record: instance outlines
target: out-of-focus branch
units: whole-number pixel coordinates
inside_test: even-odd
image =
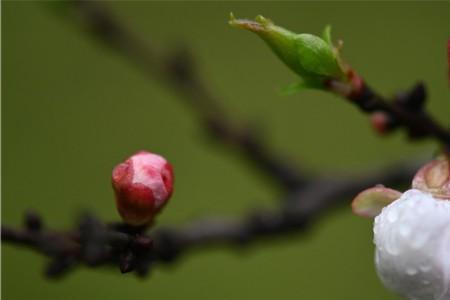
[[[383,182],[390,186],[406,184],[419,166],[417,163],[398,165],[361,176],[346,178],[338,177],[334,179],[322,178],[297,193],[292,193],[279,209],[263,209],[253,210],[237,218],[210,217],[203,220],[198,220],[180,227],[158,227],[148,234],[122,224],[105,224],[91,216],[83,217],[77,229],[65,232],[61,232],[45,229],[38,215],[28,213],[25,218],[25,229],[17,229],[7,226],[2,226],[2,241],[30,248],[51,258],[46,270],[46,275],[50,277],[58,277],[65,274],[76,266],[85,265],[90,267],[109,266],[119,267],[122,272],[135,271],[137,275],[145,276],[154,265],[170,263],[192,250],[226,246],[243,247],[270,237],[278,237],[302,232],[326,212],[343,204],[348,204],[353,195],[367,187]]]
[[[195,112],[206,129],[210,134],[216,140],[237,150],[242,156],[270,178],[288,190],[296,189],[308,180],[301,170],[285,157],[274,152],[252,128],[238,125],[236,121],[229,117],[221,106],[222,101],[205,83],[198,72],[197,67],[190,52],[185,48],[162,52],[156,47],[148,42],[143,40],[129,30],[102,3],[91,1],[75,0],[71,2],[74,6],[74,12],[80,22],[87,32],[113,50],[129,59],[135,66],[139,68],[152,78],[178,93],[180,99],[186,102],[189,108]]]

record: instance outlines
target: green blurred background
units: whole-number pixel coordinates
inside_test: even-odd
[[[2,3],[2,79],[2,128],[3,156],[2,223],[20,226],[24,209],[35,208],[41,213],[50,227],[65,228],[72,226],[79,212],[87,208],[106,220],[117,220],[109,176],[114,165],[137,150],[146,149],[165,155],[176,167],[176,191],[170,204],[158,220],[159,224],[181,224],[193,219],[216,214],[234,216],[252,207],[275,205],[281,190],[233,154],[205,138],[201,127],[188,109],[173,92],[148,79],[124,58],[108,50],[81,31],[75,23],[52,10],[50,3],[9,1]],[[326,24],[333,24],[333,37],[345,39],[344,56],[376,89],[388,95],[423,78],[429,89],[429,109],[444,124],[449,125],[450,105],[446,74],[446,45],[450,32],[450,3],[385,2],[381,3],[331,2],[304,3],[238,2],[221,3],[193,2],[113,2],[108,4],[134,31],[168,49],[184,41],[192,48],[203,73],[213,91],[222,97],[229,112],[238,119],[248,119],[261,123],[274,150],[287,154],[313,172],[326,173],[339,171],[349,173],[425,153],[431,156],[436,147],[433,143],[409,143],[401,132],[382,140],[373,133],[366,117],[344,101],[322,92],[308,91],[290,96],[280,96],[278,90],[295,80],[295,76],[283,66],[256,36],[230,28],[226,23],[230,10],[238,17],[253,17],[260,13],[297,32],[320,33]],[[7,245],[2,246],[2,295],[4,299],[239,299],[398,299],[380,285],[374,270],[371,221],[355,218],[347,208],[326,216],[308,235],[259,244],[244,251],[216,250],[189,254],[174,266],[157,268],[150,278],[142,280],[115,270],[79,269],[60,281],[50,281],[41,276],[46,259],[28,250]]]

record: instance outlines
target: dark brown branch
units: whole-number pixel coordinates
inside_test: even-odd
[[[277,238],[290,234],[297,234],[307,229],[328,211],[341,205],[350,203],[351,198],[360,191],[381,182],[394,187],[408,182],[420,164],[412,163],[407,165],[399,165],[362,176],[343,178],[339,176],[332,178],[321,178],[306,188],[291,194],[283,206],[277,209],[255,209],[238,218],[213,217],[192,222],[178,228],[166,227],[158,228],[147,234],[140,229],[133,228],[120,224],[104,224],[91,216],[83,217],[77,229],[65,232],[52,231],[32,224],[43,222],[34,214],[26,214],[26,229],[16,229],[2,225],[2,241],[31,248],[51,258],[46,273],[49,277],[59,277],[78,265],[85,265],[90,267],[113,266],[124,272],[136,271],[137,275],[146,276],[153,265],[170,263],[192,250],[209,248],[215,246],[243,247],[270,237]]]
[[[411,139],[416,139],[431,138],[441,143],[446,151],[450,151],[450,130],[443,127],[429,115],[424,106],[426,101],[426,89],[424,84],[420,82],[413,86],[411,90],[399,93],[391,100],[386,99],[376,92],[357,74],[350,70],[348,75],[351,85],[343,84],[338,81],[331,80],[327,83],[330,90],[343,96],[348,99],[363,112],[369,114],[372,119],[372,124],[379,133],[388,133],[397,128],[404,128]]]

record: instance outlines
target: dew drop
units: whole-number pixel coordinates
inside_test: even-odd
[[[424,246],[427,241],[428,237],[428,235],[423,233],[418,232],[414,237],[411,243],[411,247],[414,249],[418,249]]]
[[[393,256],[397,256],[400,252],[398,248],[395,244],[391,242],[392,243],[387,243],[386,246],[386,252]]]
[[[411,234],[411,227],[409,225],[405,224],[401,224],[399,228],[399,232],[401,236],[406,238],[407,237]]]
[[[417,270],[414,268],[407,268],[406,270],[406,274],[412,276],[416,274],[417,274]]]
[[[387,217],[388,221],[392,223],[393,223],[398,220],[398,215],[396,211],[392,209],[388,212]]]
[[[416,207],[418,203],[416,202],[418,202],[417,199],[411,199],[407,202],[409,207],[412,208]]]
[[[432,266],[429,264],[423,264],[419,266],[420,271],[425,272],[427,272],[431,270]]]
[[[423,215],[429,211],[429,206],[428,206],[424,204],[423,205],[419,205],[417,208],[417,212],[419,215]]]
[[[375,264],[378,265],[380,264],[380,256],[378,250],[375,255]]]

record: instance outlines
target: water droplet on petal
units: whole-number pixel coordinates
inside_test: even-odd
[[[380,256],[378,250],[375,255],[375,264],[378,265],[379,265],[380,261]]]
[[[411,227],[407,224],[402,223],[399,228],[399,232],[402,237],[406,237],[405,238],[409,236],[411,232]]]
[[[423,247],[427,241],[428,237],[428,235],[420,232],[418,232],[413,238],[411,243],[411,247],[414,249],[418,249]]]
[[[409,207],[412,208],[416,207],[417,203],[417,199],[410,199],[409,201],[408,199],[408,203],[407,201]]]
[[[420,271],[425,272],[427,272],[431,270],[432,268],[431,264],[423,264],[419,266]]]
[[[426,213],[430,210],[430,207],[424,204],[425,205],[419,205],[417,208],[417,213],[420,215],[422,215]]]
[[[395,256],[399,254],[400,252],[396,244],[391,242],[392,243],[387,243],[386,245],[386,249],[387,253],[389,253],[391,255]]]
[[[412,276],[418,273],[416,269],[412,268],[407,268],[406,270],[406,274]]]
[[[398,215],[396,211],[392,209],[388,211],[387,218],[389,222],[393,223],[398,220]]]

